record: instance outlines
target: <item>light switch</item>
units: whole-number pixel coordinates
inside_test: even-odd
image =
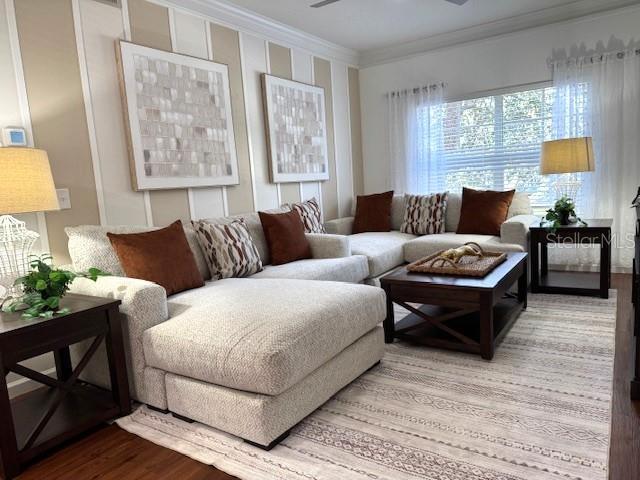
[[[63,188],[61,189],[56,189],[56,190],[60,210],[72,209],[69,189]]]

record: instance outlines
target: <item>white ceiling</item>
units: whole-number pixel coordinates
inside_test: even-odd
[[[517,22],[518,18],[547,10],[551,13],[562,8],[564,16],[575,7],[576,16],[584,14],[585,0],[470,0],[461,7],[443,0],[345,0],[320,8],[309,8],[316,0],[223,0],[223,2],[236,5],[339,45],[359,51],[369,51],[488,24],[487,29],[494,22],[512,19]],[[600,0],[587,2],[606,8],[607,4],[617,7],[620,2],[616,0]]]

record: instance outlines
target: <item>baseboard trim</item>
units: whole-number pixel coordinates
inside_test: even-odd
[[[14,398],[18,396],[26,393],[41,387],[43,385],[39,383],[25,377],[10,382],[7,386],[10,398]],[[55,366],[46,370],[39,372],[45,375],[50,375],[56,372]]]

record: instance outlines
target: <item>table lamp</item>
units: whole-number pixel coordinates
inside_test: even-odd
[[[553,174],[568,174],[582,172],[591,172],[595,170],[595,162],[591,137],[583,137],[579,138],[571,138],[544,142],[542,146],[540,166],[540,172],[542,175]],[[577,196],[581,183],[577,177],[568,177],[564,175],[558,178],[556,185],[557,193],[562,197],[566,197],[574,200]]]
[[[9,215],[21,213],[59,210],[57,197],[47,153],[38,149],[22,147],[0,147],[0,299],[7,291],[12,289],[15,279],[26,274],[29,270],[31,249],[38,238],[38,233],[28,230],[25,223]]]

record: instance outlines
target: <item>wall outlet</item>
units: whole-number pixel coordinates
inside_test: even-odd
[[[63,188],[61,189],[56,189],[57,196],[59,204],[60,210],[72,209],[69,189]]]

